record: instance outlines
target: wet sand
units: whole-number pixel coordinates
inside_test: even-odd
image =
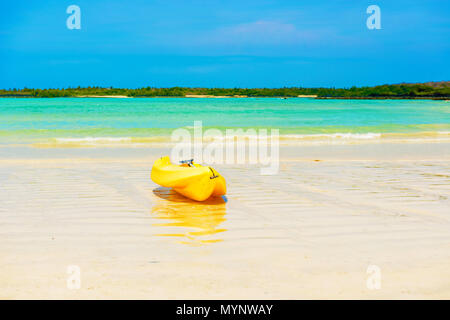
[[[402,144],[295,147],[282,148],[279,175],[261,176],[258,167],[246,165],[215,165],[228,181],[228,197],[196,203],[158,186],[149,179],[152,160],[169,152],[163,148],[54,148],[48,149],[9,147],[0,147],[0,299],[83,299],[124,298],[153,299],[296,299],[309,298],[330,299],[353,298],[363,299],[402,298],[411,299],[450,298],[450,147],[448,143],[435,144]],[[71,265],[79,266],[81,271],[81,289],[67,289],[67,267]],[[381,273],[381,288],[372,290],[367,287],[369,265],[378,266]]]

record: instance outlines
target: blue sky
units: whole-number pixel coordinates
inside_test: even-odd
[[[136,88],[144,86],[263,87],[301,86],[306,87],[347,87],[390,83],[450,80],[450,1],[426,0],[392,1],[333,1],[201,0],[150,0],[146,1],[120,0],[17,0],[0,3],[0,88],[31,87],[107,86]],[[381,8],[381,30],[369,30],[366,26],[366,8],[373,3]],[[81,30],[68,30],[66,8],[73,3],[81,8]]]

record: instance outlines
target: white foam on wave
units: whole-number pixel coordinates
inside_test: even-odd
[[[381,137],[381,133],[333,133],[331,134],[290,134],[282,135],[283,138],[292,139],[374,139],[379,138]]]
[[[133,139],[130,137],[85,137],[81,138],[55,138],[56,141],[62,143],[73,143],[94,142],[92,143],[99,142],[123,142],[130,141]]]
[[[79,145],[84,146],[145,146],[166,144],[168,146],[172,146],[176,144],[195,143],[199,142],[208,143],[216,143],[223,144],[236,141],[234,139],[244,140],[249,144],[261,143],[259,141],[270,143],[274,142],[277,137],[272,135],[268,130],[267,135],[243,134],[232,135],[228,136],[224,133],[221,135],[204,136],[199,138],[193,136],[185,141],[172,140],[171,136],[125,137],[72,137],[56,138],[50,139],[49,143],[59,145],[69,145],[74,146]],[[404,141],[408,142],[421,141],[447,141],[450,137],[450,131],[442,131],[438,132],[393,133],[327,133],[305,134],[280,134],[277,139],[283,144],[333,144],[374,143],[396,141]]]
[[[170,136],[163,137],[159,136],[157,137],[91,137],[69,138],[54,138],[55,143],[78,143],[87,144],[118,143],[139,142],[143,143],[148,142],[159,142],[163,140],[172,141]],[[279,135],[280,140],[307,140],[352,139],[363,140],[381,138],[381,133],[363,133],[359,134],[355,133],[334,133],[332,134],[285,134]],[[224,142],[236,139],[237,137],[255,141],[262,139],[271,139],[270,133],[267,135],[245,135],[247,134],[229,136],[225,135],[211,136],[205,136],[200,140],[207,141],[220,141]],[[198,140],[193,137],[195,141]]]

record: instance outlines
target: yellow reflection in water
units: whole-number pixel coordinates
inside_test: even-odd
[[[226,197],[215,197],[202,202],[193,201],[178,194],[170,188],[165,188],[161,187],[153,190],[153,192],[157,197],[157,204],[152,207],[152,215],[157,219],[166,220],[167,222],[156,223],[154,226],[165,227],[170,230],[175,230],[171,232],[156,234],[159,236],[178,237],[182,239],[180,242],[184,244],[195,245],[199,245],[224,241],[216,235],[227,230],[223,228],[219,228],[219,225],[226,220]]]

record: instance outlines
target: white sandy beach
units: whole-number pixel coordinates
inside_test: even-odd
[[[1,186],[0,201],[0,298],[5,299],[85,299],[111,298],[166,299],[301,299],[305,298],[412,299],[450,298],[450,218],[449,214],[450,180],[450,144],[427,144],[327,146],[282,148],[279,175],[261,176],[257,167],[243,165],[215,166],[226,177],[228,185],[227,203],[220,199],[196,203],[157,186],[149,179],[152,160],[169,151],[155,148],[27,149],[22,152],[1,148],[0,171]],[[366,285],[368,265],[377,265],[381,271],[381,289],[370,290]],[[80,266],[81,289],[67,289],[68,265]]]

